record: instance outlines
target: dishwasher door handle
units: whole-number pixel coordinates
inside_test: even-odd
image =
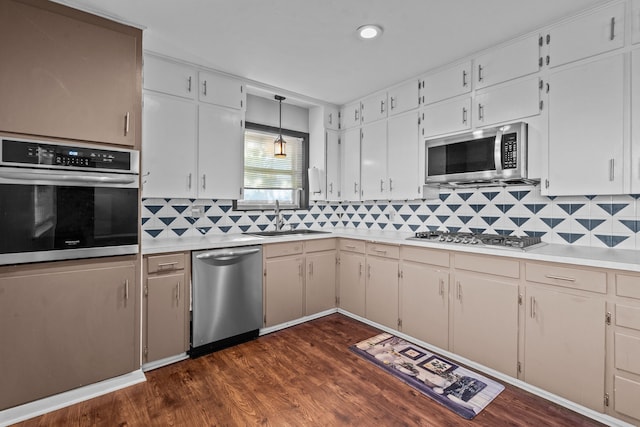
[[[224,261],[234,259],[238,257],[258,253],[260,250],[260,248],[251,248],[249,249],[240,249],[234,250],[224,249],[211,251],[196,255],[196,258],[200,260],[222,260]]]

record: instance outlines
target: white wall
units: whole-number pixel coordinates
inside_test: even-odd
[[[246,114],[245,121],[250,122],[277,127],[279,126],[279,114],[278,101],[248,94],[247,99]],[[309,133],[309,109],[287,104],[284,100],[282,106],[282,128],[292,130]]]

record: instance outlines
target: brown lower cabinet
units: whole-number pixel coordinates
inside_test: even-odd
[[[131,372],[139,368],[139,296],[137,256],[78,261],[67,261],[0,268],[0,373],[0,410],[8,408]]]
[[[143,294],[144,298],[143,331],[143,363],[149,363],[185,353],[189,348],[190,257],[190,252],[176,253],[152,256],[145,256],[144,261],[144,269],[145,273]]]

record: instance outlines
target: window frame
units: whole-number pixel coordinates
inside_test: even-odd
[[[302,139],[303,159],[302,181],[303,185],[298,205],[286,203],[280,203],[280,209],[293,210],[308,210],[309,206],[309,181],[308,177],[309,161],[309,133],[282,128],[281,131],[283,137],[286,141],[287,136]],[[245,203],[243,199],[233,200],[233,210],[242,211],[254,211],[275,210],[275,203]],[[273,133],[277,135],[280,133],[280,128],[253,122],[245,121],[244,130],[252,130]],[[244,147],[245,141],[243,132],[243,187],[243,196],[245,192],[244,181]]]

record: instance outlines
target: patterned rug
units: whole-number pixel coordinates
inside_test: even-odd
[[[358,343],[350,347],[352,351],[377,365],[414,388],[453,411],[465,419],[472,419],[505,389],[503,385],[469,370],[459,366],[416,345],[388,333],[383,333]]]

